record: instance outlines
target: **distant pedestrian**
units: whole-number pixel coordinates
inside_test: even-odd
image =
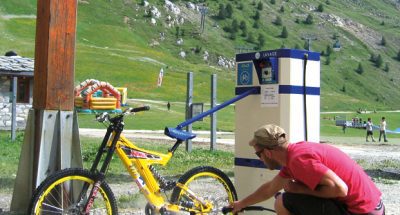
[[[168,100],[167,107],[168,111],[170,111],[170,109],[171,105],[169,101]]]
[[[388,141],[386,137],[386,122],[385,117],[382,117],[380,124],[380,128],[379,143],[381,140],[382,134],[384,138],[384,142],[388,142]]]
[[[342,127],[343,133],[345,133],[347,125],[346,124],[345,122]]]
[[[373,124],[370,117],[369,119],[368,117],[368,120],[366,124],[367,135],[366,136],[366,142],[369,142],[368,137],[371,136],[372,142],[375,142],[373,135]]]

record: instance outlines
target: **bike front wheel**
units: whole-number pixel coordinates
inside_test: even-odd
[[[184,174],[178,181],[178,186],[174,188],[171,198],[171,202],[179,205],[192,214],[220,214],[222,208],[237,200],[237,196],[236,191],[231,181],[227,175],[220,170],[209,166],[201,166],[192,169]]]
[[[84,206],[87,204],[88,198],[96,180],[96,175],[87,170],[79,169],[66,169],[56,173],[44,180],[34,193],[32,199],[29,209],[29,214],[87,214],[83,211]],[[104,182],[100,184],[97,194],[93,200],[93,203],[88,214],[117,214],[117,206],[115,198],[110,188],[107,183]]]

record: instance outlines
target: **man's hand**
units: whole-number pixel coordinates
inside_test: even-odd
[[[233,213],[237,213],[241,211],[245,206],[244,207],[240,201],[236,201],[232,203],[231,203],[229,207],[233,209],[232,212]]]

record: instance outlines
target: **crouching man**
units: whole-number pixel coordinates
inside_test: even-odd
[[[270,181],[264,183],[258,189],[248,196],[231,204],[234,212],[239,212],[244,207],[256,204],[275,196],[275,209],[278,215],[385,215],[385,209],[381,199],[381,193],[369,177],[359,165],[347,155],[340,150],[332,146],[323,144],[307,142],[288,143],[287,139],[287,135],[283,129],[276,125],[269,124],[261,127],[254,133],[254,137],[248,144],[254,148],[255,153],[264,164],[271,170],[280,168],[280,172]],[[281,194],[278,192],[283,189],[285,191]]]

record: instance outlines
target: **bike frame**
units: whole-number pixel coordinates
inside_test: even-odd
[[[90,171],[99,173],[99,182],[103,181],[107,170],[112,158],[113,154],[116,153],[137,185],[140,190],[150,204],[154,205],[157,210],[164,208],[169,211],[178,211],[182,210],[190,211],[190,209],[185,209],[181,206],[169,203],[168,199],[163,196],[157,180],[150,169],[150,166],[154,164],[165,166],[172,157],[174,152],[183,141],[178,139],[171,149],[166,154],[144,149],[137,146],[122,135],[123,127],[122,117],[116,121],[112,123],[108,126],[107,131],[100,146]],[[193,199],[198,200],[187,187],[179,183],[175,184],[189,194]],[[106,156],[99,171],[98,168],[100,161],[104,154],[106,152]],[[91,192],[90,196],[94,198],[98,188],[94,187]],[[205,208],[210,208],[207,203],[198,201],[201,204],[205,206]],[[89,200],[85,207],[87,209],[91,207]]]

